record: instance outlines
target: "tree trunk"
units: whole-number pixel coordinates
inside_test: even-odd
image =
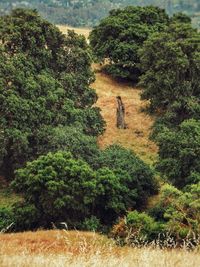
[[[117,114],[116,112],[117,119],[117,125],[116,123],[117,128],[122,129],[126,129],[125,116],[125,109],[124,105],[120,96],[115,97],[117,98]]]

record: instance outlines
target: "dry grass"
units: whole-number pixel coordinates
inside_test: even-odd
[[[47,231],[31,232],[15,234],[5,234],[0,236],[1,247],[0,248],[0,267],[43,267],[47,266],[50,267],[57,266],[62,267],[66,266],[75,267],[82,267],[86,266],[91,267],[153,267],[199,267],[200,255],[198,252],[189,252],[182,250],[163,250],[147,248],[137,249],[139,248],[118,247],[111,241],[105,237],[94,233],[71,231],[54,231]]]
[[[63,34],[67,34],[68,29],[69,30],[74,30],[77,34],[84,35],[87,39],[89,36],[89,32],[90,34],[91,29],[87,28],[75,28],[70,26],[62,25],[57,25],[57,26]]]
[[[148,163],[151,164],[156,161],[157,153],[157,148],[155,144],[149,140],[149,136],[151,127],[153,123],[153,118],[141,111],[142,108],[145,107],[146,103],[145,101],[141,101],[140,96],[140,90],[132,87],[132,86],[126,83],[121,83],[113,79],[109,76],[99,71],[99,65],[94,63],[93,67],[96,72],[96,81],[92,86],[96,91],[99,97],[98,101],[96,105],[101,108],[103,116],[107,124],[107,129],[103,136],[100,137],[98,141],[101,148],[105,148],[109,145],[116,143],[134,151],[141,158]],[[123,101],[125,105],[126,113],[126,122],[128,126],[128,129],[122,130],[116,128],[116,96],[121,96]],[[73,29],[76,33],[81,34],[88,38],[91,29],[79,28],[73,28],[68,26],[58,25],[59,29],[64,33],[67,33],[67,29]]]
[[[141,101],[140,96],[140,89],[133,88],[130,84],[119,82],[113,79],[109,76],[101,72],[97,71],[96,74],[96,81],[92,86],[96,91],[99,98],[97,104],[102,110],[102,115],[107,123],[107,127],[106,131],[103,136],[99,137],[99,143],[100,147],[104,148],[111,144],[116,143],[135,151],[137,155],[147,162],[151,163],[156,160],[157,152],[157,148],[155,144],[149,140],[149,136],[151,127],[154,119],[140,110],[145,107],[146,103],[145,101]],[[117,108],[116,96],[121,96],[125,106],[126,116],[125,120],[129,128],[124,130],[117,129],[116,124],[116,106]],[[95,65],[94,68],[97,69],[99,65]]]

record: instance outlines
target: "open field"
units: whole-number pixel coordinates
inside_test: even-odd
[[[149,140],[150,129],[151,129],[153,122],[153,118],[140,110],[145,107],[146,103],[145,101],[141,101],[140,96],[140,89],[134,87],[127,83],[120,82],[113,79],[109,76],[101,72],[97,71],[96,74],[96,80],[92,87],[96,90],[98,97],[97,106],[101,108],[102,112],[102,115],[107,123],[107,127],[104,135],[99,138],[99,143],[100,147],[104,148],[109,145],[115,143],[119,144],[136,152],[136,154],[148,163],[154,162],[157,156],[157,148],[155,144]],[[128,128],[124,130],[125,129],[118,129],[116,126],[116,110],[117,106],[116,97],[120,95],[125,106],[126,119],[125,117]],[[94,69],[98,69],[98,65],[94,65]]]
[[[110,240],[103,236],[94,233],[84,232],[51,230],[53,231],[46,231],[30,232],[14,234],[6,234],[0,235],[0,241],[1,245],[0,250],[0,267],[56,267],[54,266],[62,267],[66,266],[73,267],[133,267],[199,267],[200,258],[200,254],[196,252],[189,252],[182,250],[175,250],[171,251],[157,249],[145,248],[140,249],[124,247],[118,247]]]
[[[90,34],[91,29],[85,28],[75,28],[70,26],[64,25],[57,25],[57,26],[63,34],[67,34],[68,29],[69,30],[73,30],[78,34],[84,35],[87,39],[89,36],[89,32]]]

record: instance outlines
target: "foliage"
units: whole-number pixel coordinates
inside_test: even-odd
[[[106,68],[114,77],[125,78],[137,81],[138,77],[141,72],[139,64],[140,62],[140,57],[138,53],[139,48],[143,45],[144,41],[147,40],[148,36],[154,32],[160,31],[164,29],[164,25],[167,24],[169,19],[164,10],[151,6],[149,7],[128,7],[122,10],[119,9],[111,11],[109,16],[101,21],[99,25],[92,30],[90,37],[91,45],[95,53],[100,60],[109,60],[109,64]]]
[[[158,185],[156,179],[155,181],[154,172],[150,168],[131,151],[117,145],[113,145],[102,151],[94,166],[95,168],[99,168],[106,167],[112,169],[115,174],[120,180],[122,184],[126,185],[128,191],[122,196],[126,204],[126,208],[136,207],[140,207],[145,206],[148,197],[156,193],[158,189]]]
[[[0,207],[0,232],[4,229],[10,225],[14,222],[14,216],[11,208]]]
[[[172,234],[177,240],[186,239],[191,237],[194,235],[199,235],[200,233],[200,183],[196,183],[185,188],[183,192],[170,185],[165,185],[161,192],[161,196],[160,200],[151,212],[155,219],[164,221],[166,226],[166,230]],[[162,211],[161,213],[157,213],[158,210]]]
[[[165,128],[157,135],[156,140],[159,146],[159,161],[157,167],[174,185],[180,188],[184,187],[185,185],[195,183],[199,181],[200,167],[200,122],[192,119],[183,122],[178,128],[177,130],[172,130]]]
[[[96,232],[100,230],[101,228],[101,224],[99,219],[94,216],[89,217],[91,218],[86,218],[84,222],[83,223],[83,228],[88,231],[94,231]]]
[[[52,222],[57,223],[65,221],[70,227],[87,228],[95,223],[99,228],[97,221],[103,225],[109,226],[117,219],[119,215],[124,215],[129,205],[133,204],[135,199],[134,191],[128,188],[126,181],[120,180],[120,178],[107,168],[101,168],[95,171],[90,168],[88,164],[81,160],[73,158],[71,154],[67,152],[58,152],[54,153],[49,153],[45,156],[41,156],[36,160],[28,163],[24,169],[19,169],[16,173],[16,177],[12,184],[16,192],[21,193],[24,198],[24,202],[14,209],[17,215],[16,228],[19,229],[34,229],[40,226],[49,227]],[[24,212],[30,213],[29,215],[25,216]]]
[[[198,237],[200,233],[200,193],[200,182],[187,187],[183,192],[170,185],[165,185],[162,189],[160,199],[158,202],[148,213],[135,211],[129,212],[126,217],[122,219],[113,227],[112,234],[115,239],[122,244],[137,245],[144,245],[153,241],[155,246],[166,247],[172,247],[183,246],[187,243],[188,248],[195,247],[198,243]]]
[[[150,106],[150,110],[154,111],[158,116],[153,128],[152,138],[157,144],[159,148],[159,161],[156,168],[176,186],[181,188],[188,184],[196,182],[196,176],[199,172],[199,148],[200,140],[198,134],[199,130],[200,106],[199,100],[200,94],[200,80],[199,75],[200,63],[199,59],[200,51],[200,34],[191,26],[189,18],[181,14],[177,14],[171,19],[171,23],[164,33],[158,34],[153,34],[145,43],[143,47],[140,51],[141,59],[141,65],[144,73],[141,77],[140,85],[143,87],[142,98],[149,100]]]
[[[180,110],[178,115],[180,116],[179,120],[187,118],[187,114],[184,108],[184,103],[190,101],[187,99],[193,97],[198,99],[200,91],[199,88],[199,69],[200,35],[195,29],[193,29],[189,23],[172,23],[164,33],[159,34],[157,33],[151,36],[145,43],[140,52],[141,58],[141,64],[144,74],[142,75],[140,84],[143,89],[142,98],[149,100],[151,109],[155,111],[164,110],[164,111],[169,107],[177,102],[182,103],[182,110]]]
[[[103,133],[104,127],[104,122],[100,114],[100,110],[92,105],[96,102],[97,98],[95,91],[89,88],[90,83],[95,79],[90,67],[91,63],[91,58],[87,44],[84,38],[70,31],[66,37],[54,26],[40,17],[36,11],[30,10],[17,9],[12,11],[11,15],[5,16],[0,19],[0,31],[1,35],[0,56],[0,82],[1,86],[0,93],[0,126],[1,130],[0,135],[0,170],[7,178],[11,178],[15,169],[21,167],[28,160],[32,160],[40,155],[55,149],[56,144],[51,141],[58,129],[65,128],[67,136],[67,127],[80,127],[82,130],[81,136],[88,135],[96,136]],[[70,146],[67,142],[65,146]],[[59,143],[57,147],[59,150]]]
[[[135,244],[140,245],[145,245],[145,243],[147,243],[157,239],[165,230],[164,224],[155,221],[154,219],[144,212],[133,211],[126,214],[128,215],[112,228],[112,234],[115,239],[119,239],[118,242],[120,241],[121,244],[125,243],[131,245]]]
[[[64,24],[71,25],[77,27],[83,26],[90,27],[97,25],[102,18],[106,17],[111,9],[122,8],[130,5],[137,6],[142,6],[151,5],[158,6],[161,8],[165,8],[168,14],[171,15],[178,12],[183,12],[195,18],[195,22],[198,27],[199,19],[198,13],[200,9],[200,5],[198,0],[172,0],[168,1],[164,0],[103,0],[82,0],[78,1],[62,0],[57,1],[51,0],[31,0],[27,1],[17,0],[1,0],[0,5],[0,14],[5,14],[8,10],[17,6],[20,7],[36,8],[40,13],[44,17],[50,21],[56,24]]]
[[[87,164],[80,160],[74,160],[69,152],[58,152],[54,154],[50,153],[46,156],[42,156],[36,160],[27,164],[26,168],[17,171],[16,178],[13,183],[13,185],[17,192],[22,193],[24,196],[25,203],[33,205],[37,211],[39,218],[37,221],[41,226],[49,226],[52,221],[57,222],[58,220],[65,221],[72,224],[72,223],[83,220],[83,218],[89,214],[89,206],[91,206],[95,199],[96,183],[94,172],[91,169]]]

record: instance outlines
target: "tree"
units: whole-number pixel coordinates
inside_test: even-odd
[[[91,59],[87,43],[84,38],[79,36],[72,32],[66,37],[54,26],[39,17],[36,11],[29,10],[17,9],[7,16],[1,18],[0,23],[1,40],[0,51],[0,116],[0,126],[1,130],[0,135],[0,172],[8,178],[12,178],[15,169],[23,166],[26,161],[36,158],[42,154],[50,151],[56,147],[56,143],[50,145],[56,130],[56,129],[68,126],[77,128],[77,124],[82,130],[82,134],[87,135],[96,136],[102,133],[104,129],[104,122],[100,114],[100,110],[92,106],[97,99],[96,93],[89,86],[94,79],[94,75],[91,71]]]
[[[111,11],[109,16],[101,21],[99,25],[94,28],[90,35],[90,41],[94,52],[99,59],[103,61],[108,58],[109,64],[106,68],[109,73],[115,77],[130,79],[136,81],[141,73],[140,62],[140,57],[138,51],[151,33],[155,32],[159,32],[163,30],[169,19],[165,11],[157,7],[128,7],[122,10],[119,9]]]
[[[157,165],[158,170],[166,177],[176,186],[179,188],[182,188],[188,184],[195,183],[199,181],[199,176],[196,174],[200,174],[200,122],[195,120],[191,119],[185,121],[175,130],[171,130],[166,127],[157,135],[156,140],[159,147],[159,161]]]
[[[16,229],[20,230],[29,229],[35,229],[39,227],[49,227],[51,222],[58,223],[64,221],[72,228],[76,227],[80,229],[84,228],[85,222],[92,218],[96,218],[102,225],[108,227],[112,225],[118,217],[126,214],[128,208],[131,208],[135,199],[134,189],[130,188],[125,179],[123,180],[111,170],[105,167],[100,168],[95,171],[85,162],[79,159],[75,159],[69,152],[61,152],[50,153],[26,164],[25,168],[17,170],[15,179],[12,183],[14,190],[23,195],[23,202],[16,205],[14,209],[14,214],[16,214]]]
[[[120,178],[120,183],[126,186],[127,190],[123,195],[124,201],[126,204],[126,208],[127,210],[133,207],[141,207],[145,206],[148,197],[156,193],[158,189],[158,185],[156,180],[154,176],[154,172],[141,160],[131,151],[117,145],[112,145],[107,148],[103,151],[102,151],[100,155],[93,164],[94,168],[101,168],[106,167],[112,170],[116,176]]]
[[[180,110],[178,115],[184,119],[188,116],[184,111],[184,102],[188,102],[191,97],[198,99],[200,95],[200,90],[199,83],[200,85],[199,71],[200,67],[199,63],[200,41],[200,35],[197,30],[193,29],[189,23],[172,23],[168,28],[165,33],[155,33],[146,41],[140,52],[141,60],[141,66],[144,73],[141,77],[140,85],[143,89],[142,98],[150,101],[150,106],[153,111],[165,112],[172,105],[176,102],[182,103],[182,110]]]
[[[38,217],[37,226],[49,226],[52,221],[54,222],[65,221],[71,225],[80,221],[89,214],[89,207],[94,201],[96,193],[96,184],[95,175],[91,168],[84,161],[73,159],[70,153],[64,152],[58,152],[54,154],[50,153],[46,156],[42,156],[33,162],[27,164],[26,168],[17,171],[16,178],[13,183],[13,186],[17,192],[23,194],[24,198],[24,202],[28,205],[33,205],[37,211]],[[32,225],[33,228],[36,225]]]

